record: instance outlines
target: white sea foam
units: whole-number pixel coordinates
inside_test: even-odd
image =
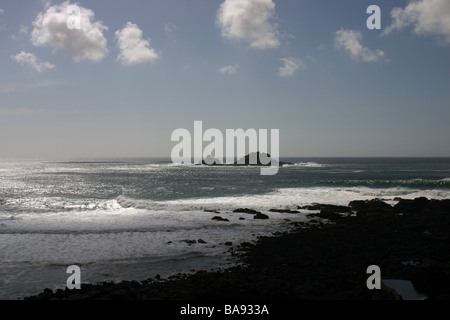
[[[302,162],[298,163],[288,164],[284,165],[284,167],[297,167],[314,168],[321,168],[330,166],[326,164],[322,164],[314,162]]]

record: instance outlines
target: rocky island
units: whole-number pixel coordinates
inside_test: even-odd
[[[272,160],[270,154],[257,152],[248,154],[244,157],[230,164],[223,164],[217,159],[210,156],[203,160],[202,161],[201,165],[214,166],[272,166],[277,166],[281,167],[287,165],[291,165],[294,163],[281,161]]]

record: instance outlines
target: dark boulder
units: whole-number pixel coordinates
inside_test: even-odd
[[[211,219],[213,220],[227,222],[229,222],[229,220],[221,217],[220,216],[216,216]]]
[[[317,216],[323,219],[327,219],[331,221],[335,221],[341,219],[342,217],[340,214],[332,210],[324,209],[322,209],[320,213]]]
[[[354,211],[358,211],[363,208],[364,208],[367,201],[365,200],[353,200],[355,201],[351,201],[348,206]]]
[[[353,209],[348,206],[344,206],[325,204],[312,204],[314,205],[309,205],[301,207],[299,207],[299,209],[312,210],[326,210],[330,212],[341,213],[350,213],[352,210]]]
[[[450,199],[442,200],[437,200],[431,199],[423,209],[422,208],[422,213],[428,214],[432,213],[437,214],[449,214],[450,216]]]
[[[395,213],[412,214],[417,214],[421,212],[428,204],[430,200],[424,197],[420,197],[422,198],[417,198],[413,200],[409,199],[402,199],[393,207]]]
[[[236,164],[236,165],[255,166],[268,166],[272,165],[275,166],[277,165],[281,167],[285,165],[291,165],[294,163],[272,160],[272,159],[270,154],[258,152],[253,152],[238,160]]]
[[[391,214],[393,211],[393,207],[381,200],[377,199],[371,199],[373,200],[357,201],[353,201],[348,204],[353,209],[351,210],[357,211],[357,216],[370,215]]]
[[[261,213],[257,213],[254,217],[254,219],[258,219],[262,220],[269,219],[269,216],[266,215]]]
[[[296,213],[300,213],[300,211],[287,209],[271,209],[268,211],[272,212],[285,213],[295,214]]]
[[[237,213],[243,213],[254,214],[258,214],[262,212],[260,212],[252,209],[246,208],[240,208],[235,210],[232,212]]]
[[[222,164],[219,159],[213,158],[213,157],[209,155],[204,159],[202,161],[202,165],[215,166],[217,166],[222,165]]]

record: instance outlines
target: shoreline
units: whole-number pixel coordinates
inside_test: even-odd
[[[381,279],[410,280],[417,290],[427,295],[429,300],[450,300],[450,200],[430,200],[423,197],[412,200],[399,199],[398,203],[392,206],[378,199],[350,202],[348,207],[320,204],[309,206],[309,210],[321,210],[308,215],[308,222],[296,222],[290,231],[262,237],[255,244],[243,243],[231,252],[239,258],[240,265],[215,271],[199,271],[194,274],[178,274],[165,279],[153,278],[137,281],[125,281],[118,283],[82,284],[81,290],[58,289],[54,292],[48,288],[36,296],[27,297],[23,300],[221,300],[225,299],[240,300],[393,300],[403,299],[395,291],[383,285],[381,290],[369,290],[365,284],[369,276],[366,271],[370,265],[378,265],[381,270]]]

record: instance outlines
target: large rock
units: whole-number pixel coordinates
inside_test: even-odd
[[[237,213],[243,213],[254,214],[258,214],[262,212],[260,212],[252,209],[246,208],[240,208],[235,210],[232,212]]]
[[[242,158],[237,161],[236,165],[241,165],[252,166],[250,165],[259,166],[268,166],[272,165],[275,166],[277,165],[281,167],[284,165],[293,164],[289,162],[287,162],[272,160],[270,154],[257,152],[255,153],[251,153]]]
[[[210,154],[209,156],[202,160],[202,165],[215,166],[223,165],[219,159],[215,158],[213,158]]]
[[[276,161],[275,159],[271,160],[271,155],[266,153],[255,152],[246,155],[246,156],[233,163],[221,163],[219,159],[213,158],[212,156],[208,156],[201,162],[197,163],[197,165],[218,166],[278,166],[291,165],[294,163],[281,161]]]
[[[271,212],[284,213],[289,213],[291,214],[300,213],[300,211],[287,209],[272,209],[268,210]]]
[[[417,198],[413,200],[409,199],[401,199],[394,207],[394,212],[396,213],[411,214],[416,214],[420,213],[429,203],[431,201],[424,197],[420,197],[422,198]]]
[[[356,212],[365,207],[367,201],[365,200],[353,200],[355,201],[351,201],[348,206],[353,210],[351,211],[356,211]]]
[[[353,208],[351,209],[357,212],[357,216],[367,215],[371,215],[390,214],[393,212],[393,207],[381,200],[377,199],[371,199],[373,200],[357,201],[353,201],[349,203],[349,207]]]
[[[322,209],[320,213],[317,216],[324,219],[327,219],[331,221],[335,221],[341,219],[342,217],[340,214],[332,210],[324,209]]]
[[[215,216],[211,219],[213,220],[227,222],[229,222],[229,219],[223,218],[219,216]]]
[[[449,214],[450,216],[450,199],[441,200],[437,200],[431,199],[427,204],[422,210],[422,213],[430,213],[445,214]]]
[[[350,213],[352,210],[353,209],[348,206],[342,206],[326,204],[312,204],[314,205],[309,205],[301,207],[299,207],[299,209],[312,210],[326,210],[330,212],[341,213]]]
[[[263,220],[269,219],[269,216],[266,215],[261,213],[257,213],[254,217],[254,219],[258,219]]]

